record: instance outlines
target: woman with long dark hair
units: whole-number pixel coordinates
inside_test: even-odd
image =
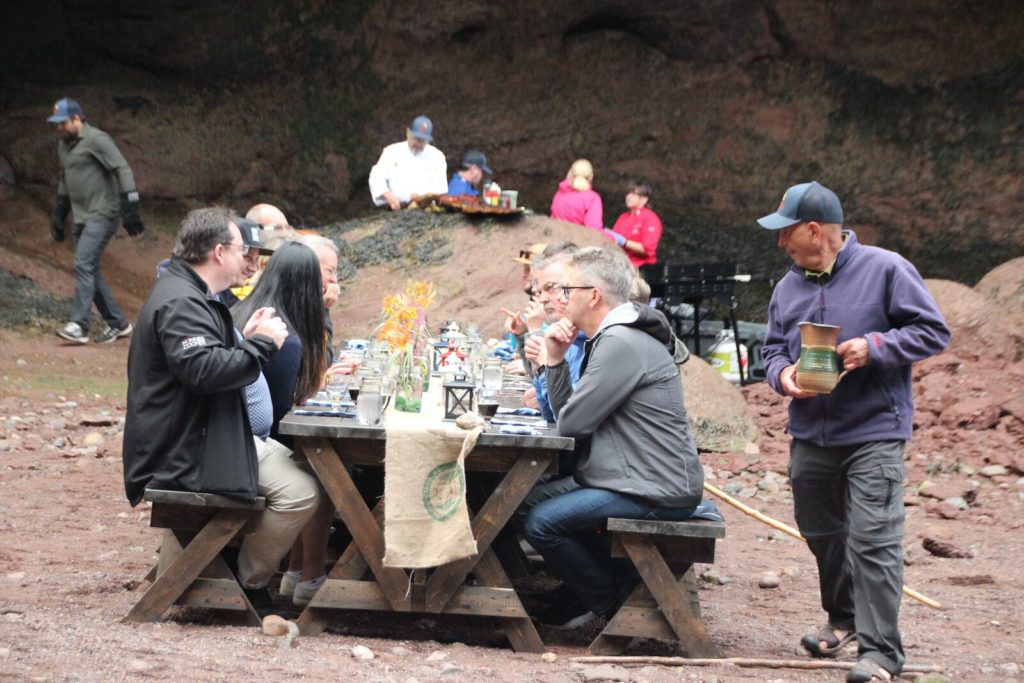
[[[276,439],[279,420],[297,403],[301,403],[315,395],[321,386],[324,374],[328,366],[328,356],[324,331],[323,301],[320,266],[316,253],[305,245],[295,242],[287,242],[276,251],[269,261],[256,286],[248,297],[234,306],[232,313],[237,323],[241,324],[257,309],[272,306],[288,327],[289,335],[281,348],[263,369],[270,389],[273,408],[273,425],[270,434]],[[290,447],[290,438],[278,439]]]
[[[272,435],[291,447],[290,437],[276,437],[279,420],[296,404],[300,404],[318,392],[329,364],[328,343],[325,336],[324,293],[321,274],[322,249],[316,250],[297,241],[284,242],[272,256],[251,294],[231,310],[236,320],[246,320],[250,310],[272,306],[287,325],[290,333],[285,343],[264,368],[264,374],[269,385],[273,407]],[[327,495],[322,495],[318,507],[293,543],[288,570],[282,579],[278,594],[291,598],[296,605],[306,604],[325,579],[325,553],[334,509]]]

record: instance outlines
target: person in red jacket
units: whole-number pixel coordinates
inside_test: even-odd
[[[637,267],[657,262],[656,251],[663,232],[662,222],[656,213],[647,207],[652,193],[651,186],[642,179],[631,183],[625,197],[625,203],[628,210],[620,215],[611,230],[606,231],[607,236],[622,248],[632,264]]]

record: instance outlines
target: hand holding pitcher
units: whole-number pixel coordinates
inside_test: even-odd
[[[795,370],[795,384],[801,393],[829,393],[848,371],[867,364],[867,342],[862,338],[850,339],[837,347],[838,335],[841,329],[839,326],[814,323],[805,321],[799,323],[801,338],[801,348],[800,357]],[[842,360],[842,372],[839,366]]]

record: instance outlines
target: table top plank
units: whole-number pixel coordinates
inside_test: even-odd
[[[289,413],[279,422],[279,433],[299,437],[323,437],[333,439],[379,441],[384,442],[386,438],[386,429],[384,425],[371,426],[361,425],[353,418],[306,416],[299,416]],[[553,427],[542,429],[539,435],[525,435],[503,434],[490,426],[478,439],[478,446],[493,446],[505,448],[536,448],[567,451],[574,449],[574,438],[559,435]]]

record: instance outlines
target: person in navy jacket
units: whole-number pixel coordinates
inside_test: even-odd
[[[803,637],[802,644],[813,656],[831,656],[856,637],[860,661],[846,675],[849,682],[888,680],[901,672],[905,658],[897,623],[903,579],[903,536],[905,515],[902,494],[904,447],[912,432],[911,364],[940,352],[949,344],[951,334],[934,300],[914,266],[897,253],[859,243],[853,231],[842,229],[843,211],[836,193],[814,181],[789,187],[776,212],[757,220],[763,228],[774,231],[794,265],[773,290],[763,354],[769,384],[780,394],[791,397],[788,430],[792,438],[790,468],[796,521],[817,562],[822,606],[829,616],[827,625]],[[837,354],[847,374],[829,395],[803,391],[795,381],[801,346],[798,324],[804,321],[840,326]]]

